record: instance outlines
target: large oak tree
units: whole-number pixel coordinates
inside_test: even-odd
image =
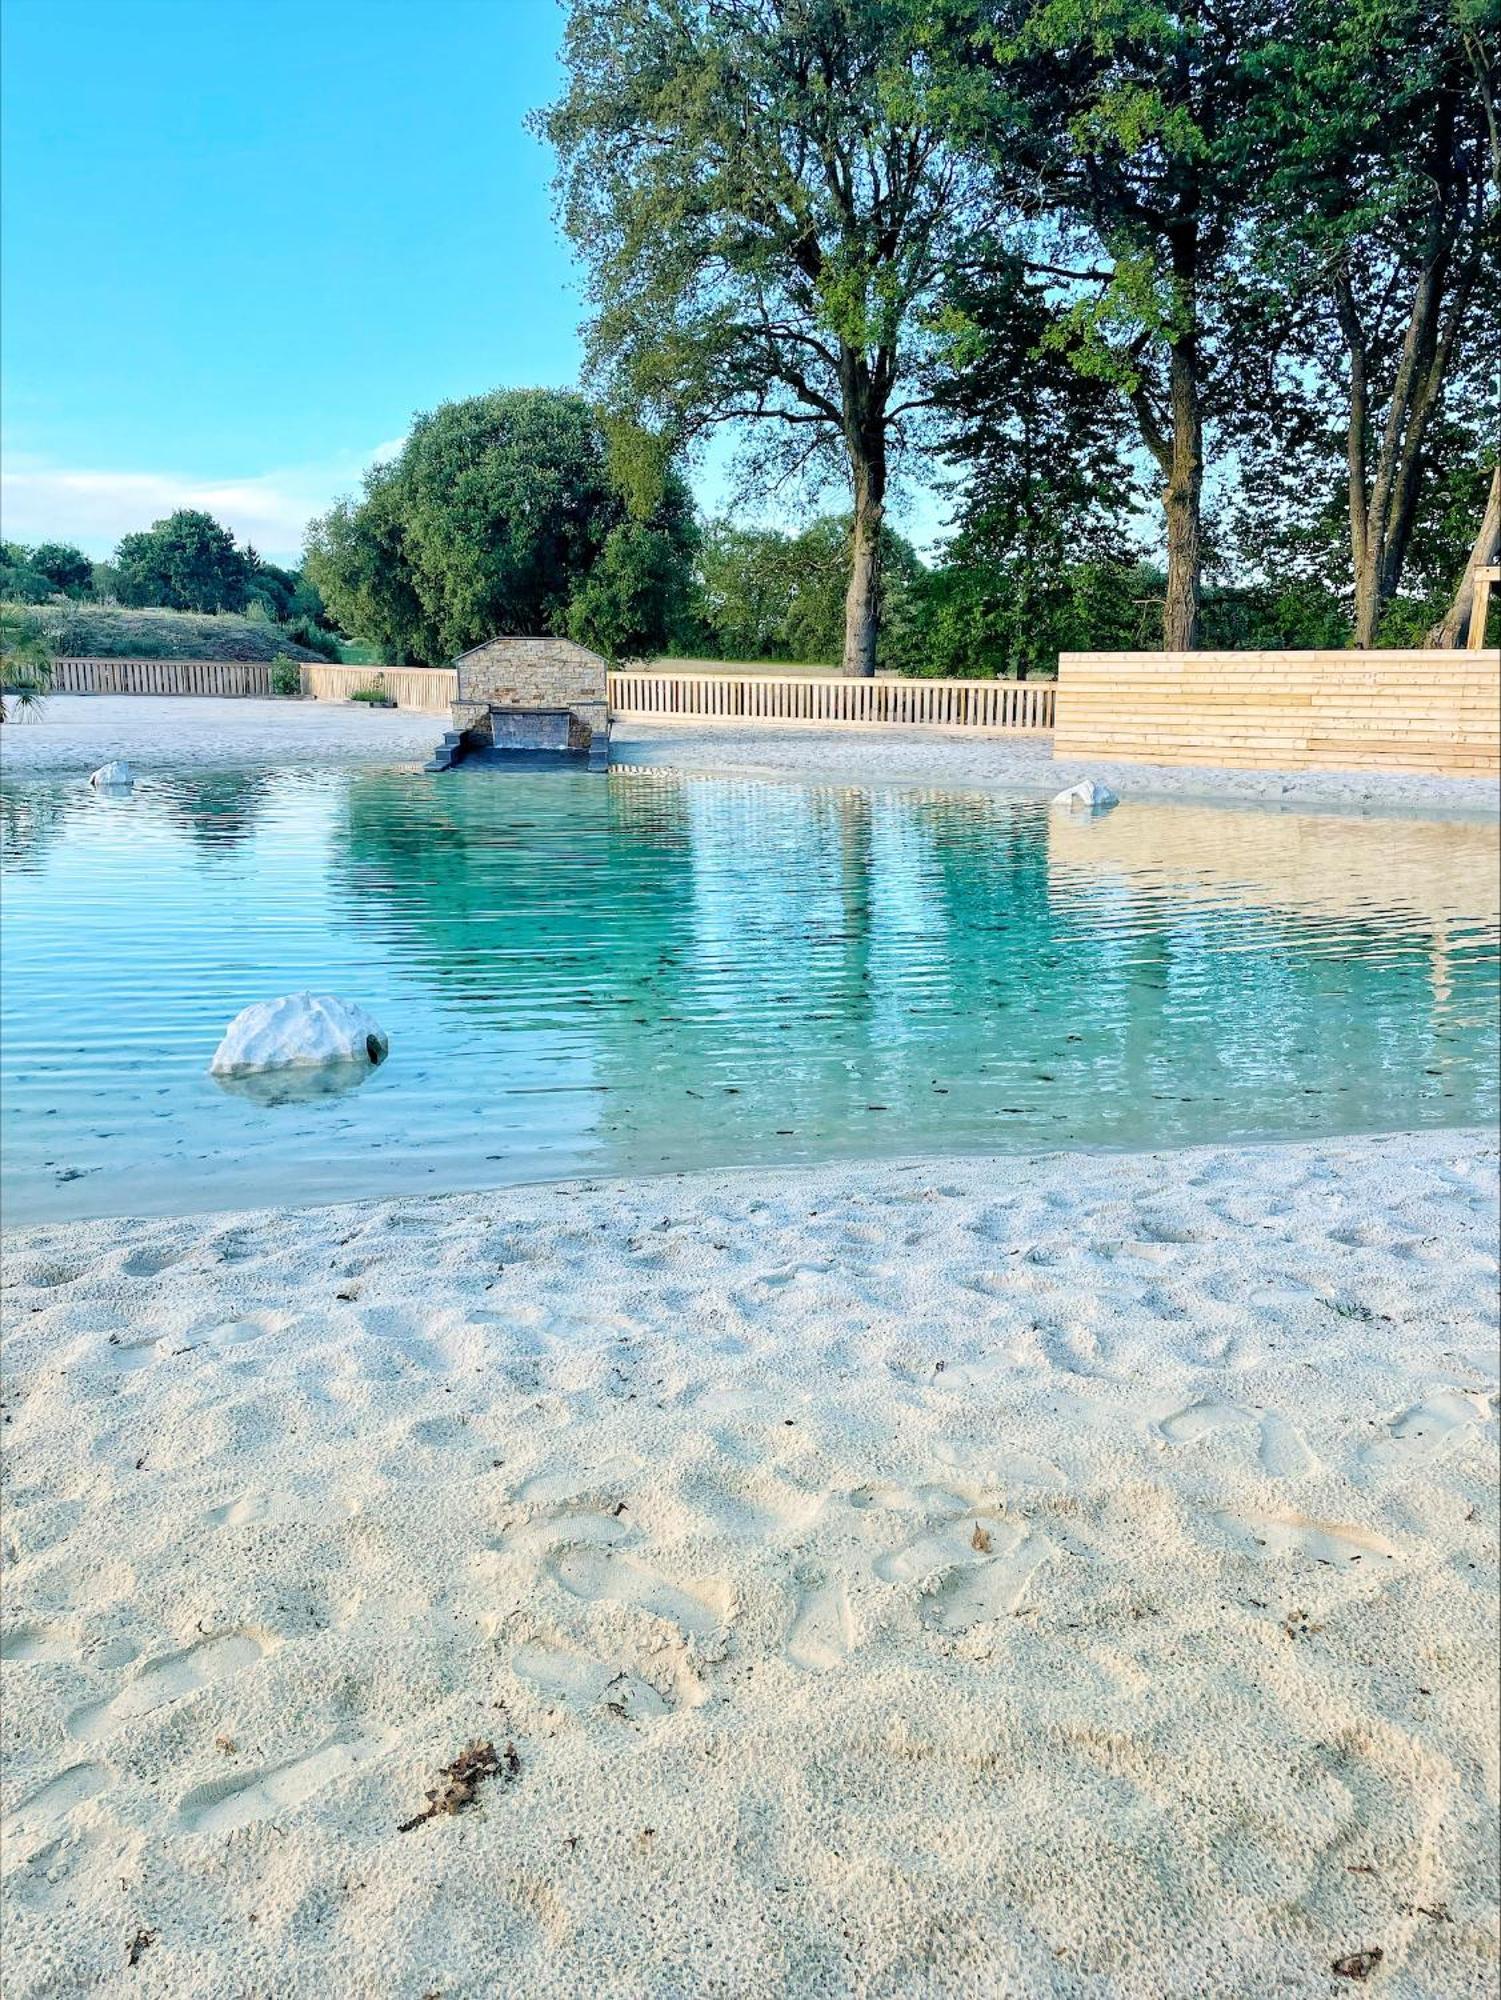
[[[780,440],[775,472],[837,467],[848,481],[853,519],[843,658],[846,673],[875,671],[883,520],[894,455],[930,403],[927,366],[947,264],[980,215],[982,179],[971,157],[947,144],[947,116],[932,57],[940,25],[938,0],[572,0],[564,46],[567,92],[542,122],[559,155],[563,219],[590,272],[590,380],[610,408],[677,441],[694,441],[716,425],[750,425]]]

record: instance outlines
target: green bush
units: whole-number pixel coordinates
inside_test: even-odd
[[[284,697],[301,695],[301,670],[298,662],[286,655],[278,655],[270,665],[270,684],[273,695]]]
[[[385,687],[383,677],[378,674],[371,682],[353,691],[349,697],[352,701],[375,705],[384,705],[391,699]]]

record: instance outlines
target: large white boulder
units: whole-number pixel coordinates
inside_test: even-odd
[[[1094,779],[1088,778],[1054,796],[1051,802],[1052,806],[1074,810],[1104,810],[1119,804],[1119,798],[1109,787]]]
[[[126,761],[111,761],[95,770],[89,778],[90,785],[98,789],[125,789],[133,786],[134,776],[131,766]]]
[[[210,1064],[212,1074],[223,1076],[342,1063],[371,1067],[383,1060],[388,1051],[388,1039],[377,1021],[361,1006],[338,997],[301,992],[248,1006],[231,1021]]]

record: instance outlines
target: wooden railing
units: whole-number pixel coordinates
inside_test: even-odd
[[[54,660],[52,685],[55,692],[85,694],[226,696],[231,697],[265,697],[271,695],[269,663],[203,660],[62,657]]]
[[[303,693],[321,701],[349,701],[356,692],[379,684],[399,708],[445,714],[457,696],[457,676],[453,668],[405,667],[380,667],[323,663],[305,663],[302,668]]]
[[[1053,726],[1055,688],[1052,682],[981,680],[865,679],[747,672],[691,673],[631,668],[608,673],[607,688],[612,716],[629,721],[742,721],[780,724],[921,726],[997,733],[1049,731]],[[268,697],[272,693],[268,662],[67,658],[56,661],[54,686],[59,693]],[[382,667],[315,662],[300,665],[302,695],[319,701],[341,702],[378,683],[400,708],[443,714],[457,696],[457,676],[452,668]]]
[[[679,673],[629,669],[608,675],[611,716],[626,720],[727,720],[809,724],[904,725],[997,732],[1050,730],[1053,726],[1054,688],[1053,683],[980,680],[870,679],[749,674]]]

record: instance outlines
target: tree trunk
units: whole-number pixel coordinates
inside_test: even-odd
[[[1475,592],[1475,571],[1501,560],[1501,464],[1493,472],[1480,530],[1470,553],[1454,601],[1444,619],[1429,635],[1429,645],[1442,648],[1466,646]]]
[[[875,674],[880,611],[881,533],[884,510],[884,467],[876,454],[854,458],[854,518],[851,554],[851,570],[845,605],[845,632],[842,669],[847,676],[871,677]]]
[[[1168,478],[1164,496],[1166,516],[1168,569],[1163,616],[1163,645],[1170,652],[1195,650],[1200,644],[1202,455],[1202,424],[1195,343],[1186,337],[1171,348],[1170,373],[1171,436],[1168,445]]]

